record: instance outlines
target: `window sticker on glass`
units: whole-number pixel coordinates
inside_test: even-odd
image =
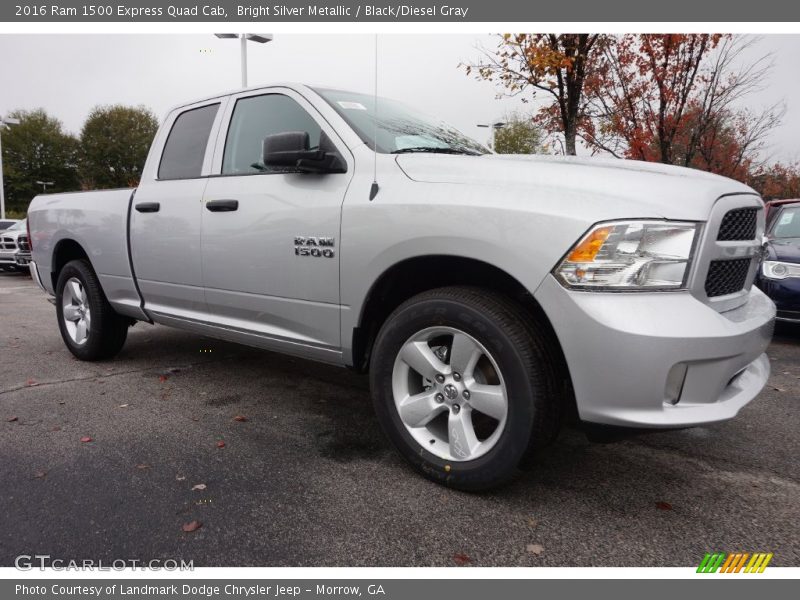
[[[782,215],[780,220],[779,225],[787,225],[792,223],[795,211],[787,211]]]
[[[349,110],[367,110],[365,106],[359,102],[349,101],[338,101],[337,103],[342,109]]]

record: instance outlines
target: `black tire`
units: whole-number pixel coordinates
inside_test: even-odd
[[[72,260],[63,267],[59,275],[56,287],[56,310],[58,323],[62,338],[66,346],[75,357],[84,361],[97,361],[111,358],[117,355],[125,343],[130,320],[117,314],[108,302],[93,269],[87,260]],[[91,324],[85,342],[77,344],[68,333],[64,317],[63,298],[67,282],[73,278],[78,279],[85,290],[91,315]]]
[[[553,342],[528,311],[511,299],[483,288],[447,287],[424,292],[406,301],[389,316],[378,334],[371,359],[370,378],[372,396],[379,422],[386,434],[404,457],[427,478],[450,487],[468,491],[486,490],[510,482],[520,471],[520,465],[535,450],[552,442],[560,429],[564,405],[558,363],[552,348]],[[414,439],[403,424],[395,406],[392,384],[392,374],[396,358],[405,343],[418,332],[433,327],[447,327],[463,331],[481,343],[497,364],[505,382],[508,408],[505,426],[495,445],[484,455],[470,461],[448,461],[430,452]]]

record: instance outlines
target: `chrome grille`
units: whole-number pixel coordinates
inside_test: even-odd
[[[0,240],[0,249],[5,250],[16,250],[17,246],[14,238],[10,237],[2,237]]]
[[[717,238],[718,241],[735,241],[754,240],[756,236],[758,208],[751,207],[731,210],[726,213],[721,222]]]
[[[742,258],[731,260],[717,260],[711,261],[705,283],[705,289],[706,293],[709,298],[735,293],[740,291],[745,288],[747,281],[752,259],[750,258]]]

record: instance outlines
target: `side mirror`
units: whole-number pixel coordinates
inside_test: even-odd
[[[264,165],[269,168],[289,172],[318,173],[341,173],[346,172],[346,165],[325,134],[321,133],[320,146],[316,149],[310,149],[310,140],[307,132],[283,132],[266,136],[262,145]]]

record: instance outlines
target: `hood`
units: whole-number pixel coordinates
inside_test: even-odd
[[[27,232],[23,229],[19,230],[11,230],[13,231],[6,230],[0,231],[0,237],[9,238],[16,240],[21,235],[27,235]]]
[[[774,260],[793,263],[800,263],[800,238],[779,238],[769,240],[766,245],[767,254],[768,260]]]
[[[504,189],[515,196],[527,199],[534,197],[556,201],[568,201],[570,197],[596,197],[598,202],[615,202],[618,209],[632,212],[626,216],[698,220],[706,220],[712,205],[720,196],[735,194],[758,195],[753,189],[736,181],[699,170],[647,162],[605,158],[520,155],[497,155],[469,156],[422,153],[418,154],[397,154],[396,162],[410,179],[423,182],[488,186],[495,189]]]

